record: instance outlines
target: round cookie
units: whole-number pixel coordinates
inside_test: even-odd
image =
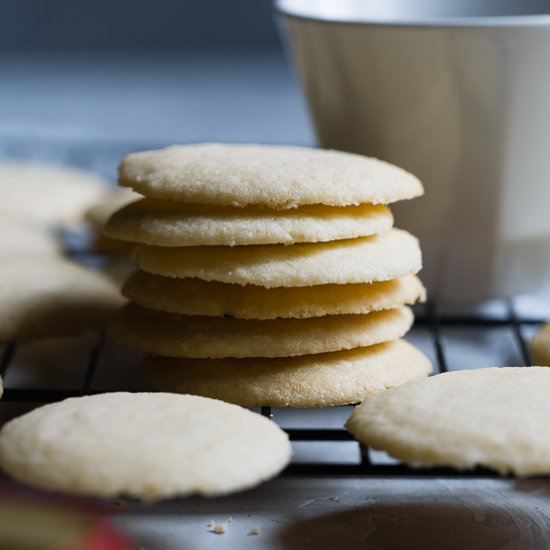
[[[350,153],[301,147],[209,143],[211,144],[177,145],[159,150],[134,153],[124,158],[119,169],[119,183],[149,197],[195,203],[225,205],[242,207],[251,204],[261,204],[277,209],[285,209],[308,204],[322,204],[336,206],[358,205],[362,203],[385,204],[422,195],[422,185],[416,177],[402,169],[383,161]]]
[[[62,251],[60,243],[56,239],[54,235],[46,228],[23,218],[5,214],[0,215],[0,255],[40,254],[53,255],[60,255]]]
[[[422,266],[421,254],[417,239],[404,230],[392,229],[381,235],[326,243],[310,243],[287,246],[281,245],[257,245],[234,247],[185,247],[177,248],[136,245],[133,251],[132,258],[140,269],[150,273],[177,278],[194,277],[209,281],[218,281],[227,283],[250,284],[267,287],[297,287],[327,284],[369,283],[393,279],[418,272]]]
[[[195,396],[160,393],[109,393],[70,399],[41,407],[7,423],[0,432],[0,464],[7,473],[23,483],[50,490],[109,498],[121,495],[147,500],[154,500],[198,494],[211,496],[222,495],[249,488],[276,475],[289,461],[291,450],[287,435],[275,424],[260,415],[220,401]]]
[[[133,302],[148,308],[177,314],[224,317],[225,316],[248,319],[303,318],[340,314],[359,314],[393,308],[425,300],[425,290],[419,279],[413,275],[387,281],[368,284],[330,285],[321,285],[295,288],[289,287],[266,288],[259,286],[230,284],[215,282],[209,282],[194,278],[182,279],[168,278],[137,271],[127,280],[122,293]]]
[[[103,253],[111,253],[128,254],[131,246],[130,244],[117,240],[108,237],[103,234],[103,230],[107,222],[113,213],[132,202],[142,197],[129,189],[114,188],[104,193],[98,202],[88,209],[85,215],[85,219],[91,224],[94,231],[92,246],[93,250]]]
[[[99,230],[104,227],[109,219],[114,213],[132,203],[137,201],[143,197],[129,189],[119,188],[113,188],[104,192],[97,202],[92,205],[85,213],[85,218]]]
[[[220,245],[228,246],[262,244],[292,244],[298,242],[320,242],[374,235],[389,230],[393,224],[393,217],[389,208],[383,205],[364,204],[346,207],[335,207],[320,205],[304,206],[289,210],[278,210],[257,206],[249,206],[241,208],[181,203],[151,199],[142,199],[123,208],[113,215],[105,228],[104,233],[108,238],[159,246],[175,247],[179,246]]]
[[[206,358],[241,357],[284,357],[319,353],[372,345],[400,338],[410,329],[413,319],[412,312],[406,307],[360,315],[327,316],[305,319],[247,320],[209,317],[183,316],[145,309],[134,304],[128,304],[117,315],[110,327],[110,336],[120,343],[137,348],[149,354],[171,357]]]
[[[396,385],[427,376],[433,370],[429,359],[412,345],[403,340],[345,351],[278,359],[173,359],[158,357],[147,357],[144,367],[147,378],[162,390],[201,395],[220,399],[244,406],[303,407],[325,407],[360,402],[367,396]]]
[[[124,302],[116,285],[109,279],[100,273],[55,256],[0,254],[1,269],[0,278],[0,341],[21,338],[25,339],[73,334],[86,330],[103,328]]]
[[[529,346],[533,361],[537,365],[543,365],[550,366],[550,322],[541,326],[530,341]]]
[[[434,466],[451,466],[461,469],[483,466],[490,467],[502,473],[512,472],[518,475],[550,474],[550,439],[548,428],[550,417],[550,369],[543,367],[507,367],[451,372],[407,384],[373,396],[356,408],[346,426],[362,443],[387,452],[396,458],[415,465]]]
[[[12,214],[42,223],[54,225],[64,225],[81,220],[87,209],[98,201],[107,188],[107,183],[94,174],[73,167],[36,164],[14,163],[0,163],[0,215]]]

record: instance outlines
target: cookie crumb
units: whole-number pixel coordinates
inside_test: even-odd
[[[258,536],[262,533],[261,532],[259,527],[255,527],[249,531],[247,535],[248,536]]]
[[[225,534],[229,527],[229,525],[232,519],[231,520],[231,517],[221,522],[217,522],[214,520],[211,521],[208,527],[208,530],[213,533],[220,535]]]

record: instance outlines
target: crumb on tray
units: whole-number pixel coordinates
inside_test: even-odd
[[[225,533],[228,529],[230,523],[232,519],[228,517],[225,521],[217,522],[214,520],[211,521],[208,527],[208,530],[213,533],[220,535]]]

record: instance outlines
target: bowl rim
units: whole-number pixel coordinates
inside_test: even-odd
[[[321,13],[317,3],[313,2],[305,9],[299,6],[291,6],[296,0],[273,0],[273,6],[276,14],[289,18],[321,23],[383,27],[471,27],[479,28],[488,27],[545,27],[550,26],[550,12],[537,14],[513,15],[467,16],[453,16],[445,17],[441,16],[412,18],[380,19],[360,16],[354,19],[350,17],[327,16]]]

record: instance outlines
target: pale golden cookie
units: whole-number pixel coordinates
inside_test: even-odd
[[[109,238],[158,246],[175,246],[220,245],[229,246],[259,244],[292,244],[298,242],[320,242],[374,235],[386,231],[392,227],[393,217],[389,208],[383,205],[362,204],[357,206],[335,207],[320,205],[304,206],[289,210],[275,210],[255,205],[241,208],[181,203],[151,199],[143,199],[121,209],[112,216],[103,232]]]
[[[376,392],[428,375],[432,369],[429,359],[417,349],[402,339],[393,342],[350,350],[289,358],[271,359],[173,359],[158,357],[147,357],[144,368],[147,378],[162,390],[213,397],[244,406],[303,407],[322,407],[355,403]]]
[[[177,145],[165,149],[130,154],[122,161],[119,171],[119,183],[149,197],[195,203],[237,206],[262,204],[279,210],[309,204],[322,204],[336,206],[356,205],[363,203],[384,204],[420,196],[423,192],[422,185],[416,177],[402,169],[383,161],[349,153],[300,147],[259,145],[215,144]]]
[[[425,288],[416,276],[410,275],[398,279],[370,284],[326,285],[293,288],[289,287],[267,288],[250,285],[243,286],[239,285],[205,281],[198,279],[177,279],[159,276],[137,271],[129,279],[124,286],[123,294],[132,301],[147,308],[188,315],[213,316],[227,316],[246,319],[304,318],[338,314],[357,314],[393,308],[425,300]]]
[[[115,284],[101,273],[55,256],[0,254],[0,341],[18,338],[32,338],[73,334],[86,330],[103,328],[125,300],[121,296]]]
[[[537,365],[543,365],[550,366],[550,322],[541,326],[537,331],[531,340],[529,346],[533,361]]]
[[[418,272],[422,266],[421,254],[417,239],[404,230],[392,229],[382,235],[325,243],[298,244],[289,246],[279,245],[265,245],[233,247],[185,247],[177,248],[136,245],[132,257],[141,270],[151,273],[178,278],[193,277],[209,281],[255,285],[267,287],[296,287],[327,284],[368,283],[393,279]]]
[[[112,214],[130,203],[131,203],[142,197],[129,189],[114,188],[104,193],[98,202],[88,209],[85,216],[86,220],[92,225],[94,232],[92,246],[93,250],[102,253],[113,253],[127,255],[131,249],[131,245],[122,241],[109,238],[103,234],[104,227]]]
[[[114,213],[132,203],[137,201],[143,197],[129,189],[119,188],[113,188],[104,192],[96,203],[95,203],[86,211],[85,218],[97,228],[102,229],[106,224],[109,219]]]
[[[283,357],[319,353],[372,345],[400,338],[410,329],[413,319],[411,311],[405,307],[362,315],[327,316],[307,319],[247,320],[226,318],[183,316],[146,309],[130,303],[122,309],[110,326],[110,336],[120,343],[137,348],[149,354],[173,357],[206,358],[241,357]]]
[[[96,175],[73,167],[38,164],[29,164],[13,162],[0,163],[0,216],[6,213],[19,216],[42,223],[54,225],[62,225],[81,220],[88,208],[97,202],[106,190],[108,184]]]
[[[287,435],[274,423],[257,414],[227,403],[195,396],[158,393],[111,393],[70,399],[38,408],[7,423],[0,432],[0,464],[7,473],[23,483],[50,490],[110,498],[121,495],[134,497],[143,500],[155,500],[199,494],[211,496],[222,495],[246,489],[274,476],[288,463],[292,452]]]
[[[462,469],[472,468],[478,465],[494,468],[502,473],[512,472],[518,475],[550,474],[550,437],[548,429],[550,418],[550,369],[543,367],[508,367],[451,372],[423,380],[415,381],[370,397],[354,411],[346,426],[364,444],[387,452],[394,457],[412,464],[428,466],[451,466]]]

